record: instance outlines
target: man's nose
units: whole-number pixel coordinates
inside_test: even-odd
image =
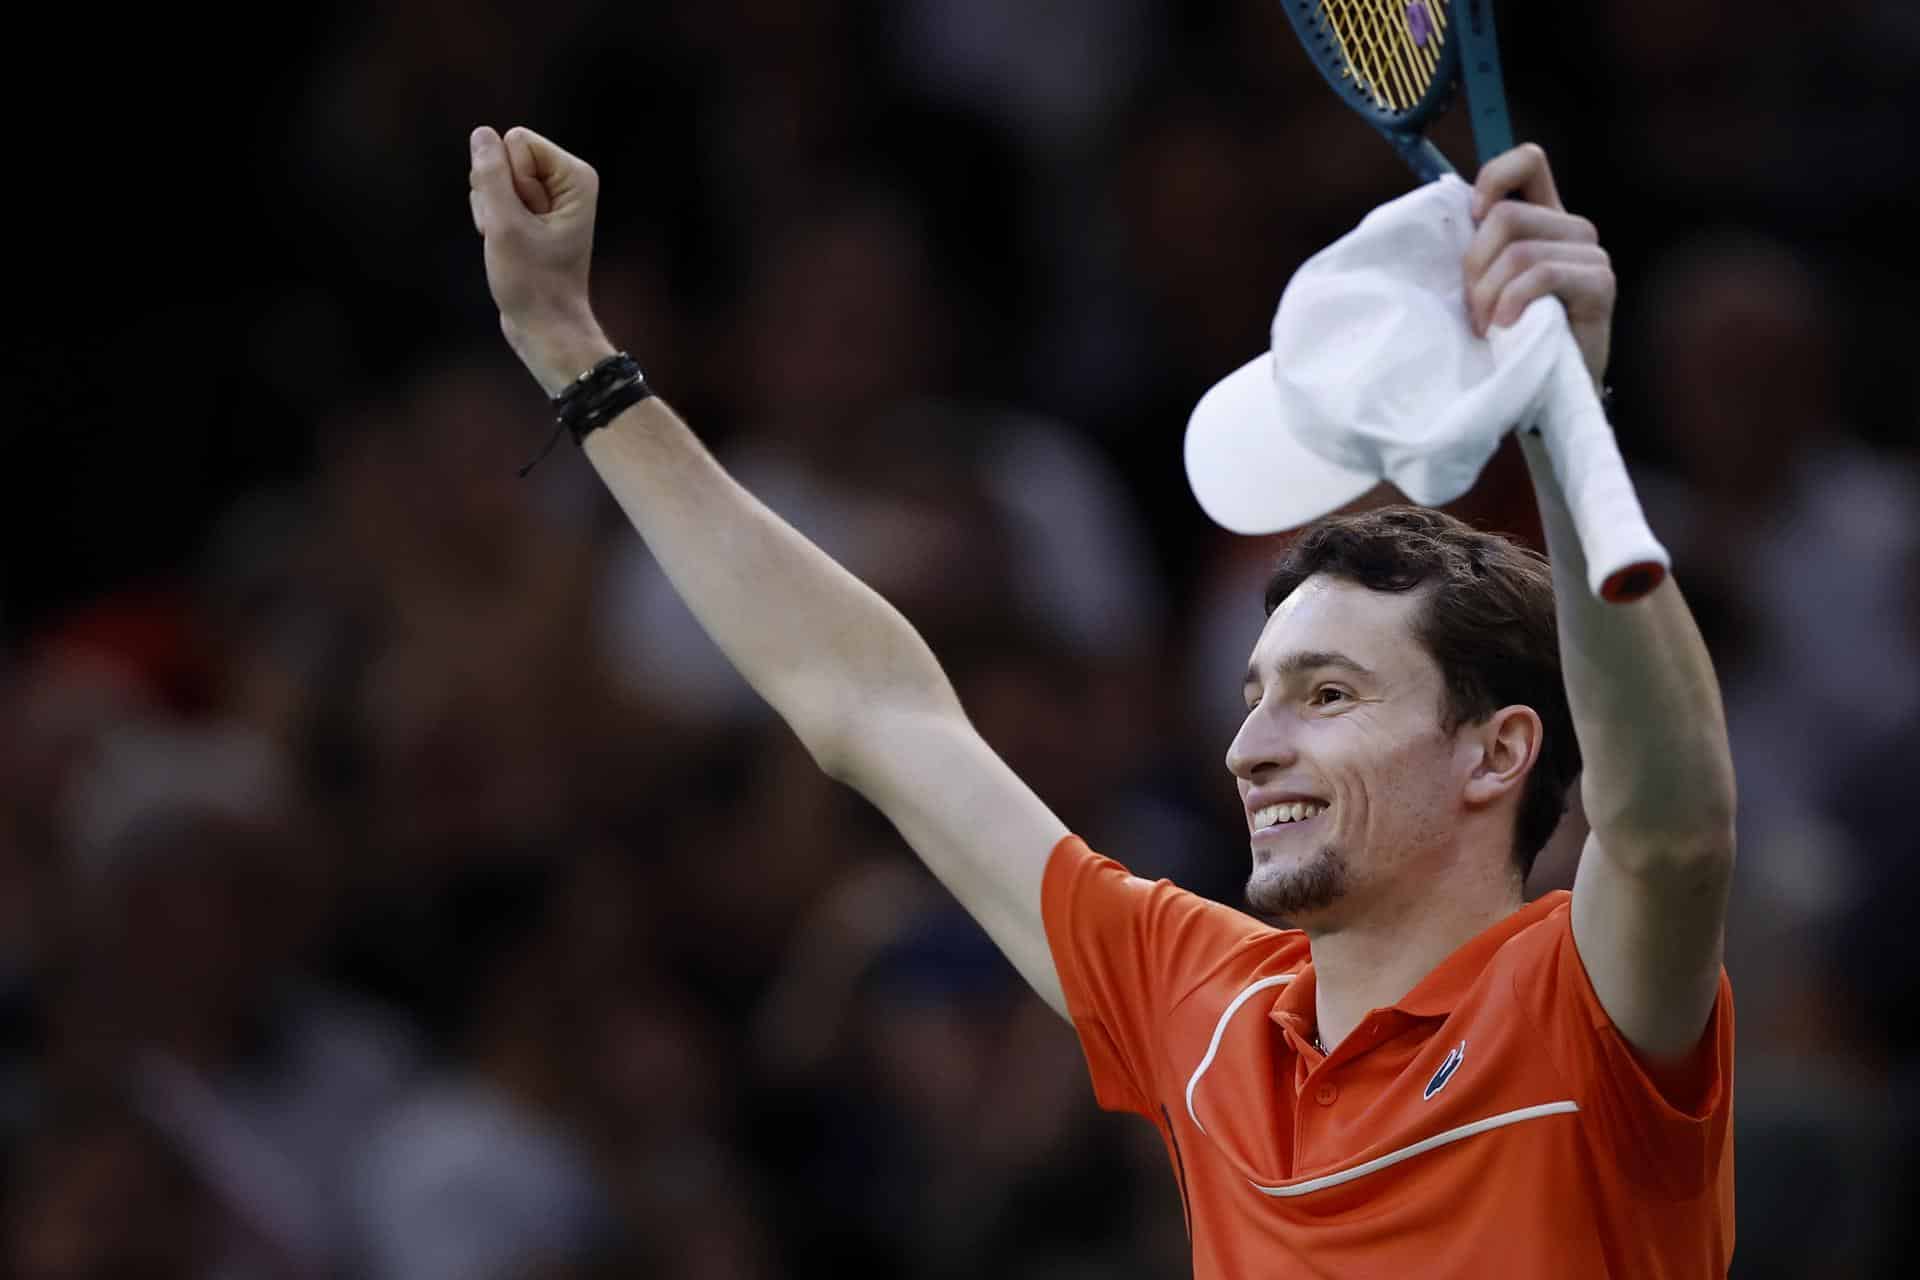
[[[1261,776],[1291,764],[1297,755],[1297,750],[1285,726],[1278,722],[1278,717],[1256,708],[1247,717],[1229,747],[1226,758],[1227,767],[1234,776],[1249,782],[1257,782]]]

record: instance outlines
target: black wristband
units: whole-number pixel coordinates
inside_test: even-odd
[[[578,446],[583,444],[585,436],[611,421],[627,408],[654,395],[636,361],[624,351],[602,359],[550,400],[557,424],[552,436],[539,455],[517,473],[523,479],[547,456],[563,431],[570,433]]]
[[[570,430],[577,445],[583,444],[585,436],[610,422],[627,408],[655,394],[642,377],[635,377],[632,381],[618,385],[586,406],[577,416],[563,422]]]
[[[559,425],[567,429],[579,445],[590,432],[605,425],[628,407],[653,395],[637,362],[624,351],[604,358],[583,374],[551,401]]]

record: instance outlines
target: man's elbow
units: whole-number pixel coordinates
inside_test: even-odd
[[[1723,786],[1704,779],[1679,794],[1665,794],[1652,801],[1629,802],[1612,809],[1588,796],[1593,833],[1616,863],[1636,872],[1655,873],[1667,868],[1692,875],[1723,876],[1731,872],[1737,850],[1737,797],[1729,768]]]
[[[813,716],[804,730],[795,724],[796,733],[818,767],[828,776],[874,800],[895,783],[903,763],[925,754],[927,743],[937,737],[951,738],[955,730],[973,732],[949,686],[942,686],[910,697],[838,704]]]
[[[789,720],[789,724],[818,768],[831,779],[860,789],[861,778],[869,763],[871,737],[850,707],[841,705],[824,709],[806,720]]]
[[[1594,827],[1593,839],[1608,861],[1640,882],[1661,882],[1677,892],[1705,893],[1722,891],[1731,879],[1735,861],[1735,840],[1731,826],[1719,831],[1653,832],[1643,830],[1607,831]]]

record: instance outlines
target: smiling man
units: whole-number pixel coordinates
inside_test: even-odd
[[[1080,1038],[1101,1105],[1146,1116],[1162,1133],[1187,1215],[1196,1276],[1724,1276],[1732,1252],[1731,997],[1721,965],[1735,794],[1718,691],[1696,628],[1672,580],[1632,606],[1597,604],[1548,464],[1527,445],[1554,564],[1432,511],[1403,507],[1320,522],[1297,539],[1275,576],[1245,682],[1249,715],[1227,754],[1248,814],[1251,904],[1295,926],[1280,930],[1162,882],[1149,884],[1088,849],[978,737],[928,648],[899,614],[740,488],[604,337],[586,301],[598,178],[589,166],[527,129],[472,134],[472,208],[503,330],[698,619],[824,768],[874,802]],[[1510,324],[1535,297],[1562,298],[1596,379],[1604,365],[1615,282],[1590,225],[1562,209],[1542,152],[1525,147],[1487,164],[1475,184],[1483,217],[1462,268],[1474,325]],[[1523,903],[1524,872],[1559,820],[1576,775],[1592,828],[1573,891]]]
[[[1272,931],[1165,884],[1147,885],[1068,838],[1048,868],[1043,914],[1102,1105],[1146,1114],[1162,1128],[1186,1196],[1199,1276],[1272,1274],[1275,1254],[1297,1255],[1304,1275],[1724,1276],[1732,1247],[1730,1082],[1733,1010],[1718,958],[1732,835],[1721,812],[1731,787],[1703,658],[1693,687],[1632,674],[1627,655],[1685,617],[1624,613],[1641,632],[1609,642],[1617,607],[1592,604],[1575,569],[1561,591],[1587,683],[1569,708],[1549,568],[1534,555],[1434,511],[1400,507],[1319,522],[1294,543],[1268,586],[1269,617],[1244,680],[1249,713],[1227,756],[1245,805],[1251,847],[1250,904],[1297,927]],[[1590,759],[1583,784],[1597,819],[1574,889],[1522,906],[1524,876],[1557,824],[1581,763],[1579,742],[1627,742],[1658,697],[1703,699],[1696,724],[1662,728],[1617,772]],[[1662,812],[1682,815],[1664,838],[1618,819]],[[1624,681],[1618,702],[1604,699],[1601,668]],[[1549,519],[1558,550],[1572,545],[1562,520]]]

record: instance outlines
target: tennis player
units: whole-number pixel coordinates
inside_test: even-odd
[[[1322,521],[1295,541],[1267,591],[1268,616],[1245,674],[1246,720],[1226,754],[1247,814],[1251,905],[1296,927],[1282,930],[1164,883],[1148,883],[1088,849],[975,733],[935,658],[904,618],[738,486],[605,338],[588,306],[588,275],[598,184],[592,167],[530,131],[472,134],[471,205],[503,331],[702,624],[825,770],[876,804],[1081,1040],[1100,1104],[1146,1117],[1162,1134],[1186,1212],[1196,1277],[1719,1277],[1733,1245],[1730,1096],[1734,1012],[1720,957],[1733,853],[1734,782],[1716,679],[1688,609],[1672,580],[1635,605],[1597,604],[1548,465],[1530,453],[1553,564],[1435,512],[1406,506]],[[1462,268],[1474,326],[1508,324],[1538,295],[1562,298],[1595,378],[1604,368],[1615,281],[1591,225],[1561,208],[1544,153],[1526,146],[1486,164],[1475,185],[1480,222]],[[1576,778],[1591,827],[1573,890],[1525,903],[1524,872],[1558,821]]]

